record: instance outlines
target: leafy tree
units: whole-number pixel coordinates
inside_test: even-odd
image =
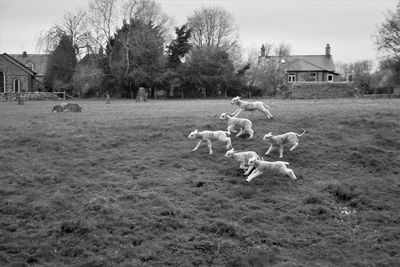
[[[73,46],[73,42],[71,38],[66,35],[62,35],[58,44],[54,51],[51,54],[47,65],[47,69],[45,75],[44,80],[47,86],[54,89],[71,89],[71,82],[73,73],[77,62],[75,54],[75,50]]]
[[[241,86],[240,81],[235,72],[234,65],[227,52],[219,49],[207,52],[202,49],[194,49],[191,53],[189,58],[182,66],[180,70],[182,72],[184,79],[184,86],[188,95],[196,97],[201,96],[205,97],[212,96],[225,96],[237,94]]]

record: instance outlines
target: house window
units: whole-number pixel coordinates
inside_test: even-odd
[[[309,72],[309,80],[312,81],[316,81],[317,76],[315,72],[311,72],[310,74]]]
[[[294,73],[288,75],[288,82],[291,83],[296,81],[296,74],[292,74]]]
[[[28,62],[26,65],[26,67],[32,70],[33,72],[34,70],[34,66],[32,62]]]
[[[0,92],[5,92],[5,75],[3,71],[0,71]]]
[[[19,79],[15,79],[13,83],[14,91],[15,92],[20,92],[20,83]]]
[[[327,81],[329,82],[333,82],[333,75],[331,74],[327,74]]]

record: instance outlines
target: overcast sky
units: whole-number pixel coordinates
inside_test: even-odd
[[[282,42],[290,44],[292,49],[292,54],[324,54],[325,45],[329,42],[334,60],[338,62],[348,63],[364,59],[376,60],[377,52],[373,40],[373,35],[376,31],[376,26],[382,22],[388,10],[395,10],[398,0],[276,0],[236,0],[226,1],[170,0],[157,0],[161,4],[164,12],[174,18],[176,26],[184,24],[196,8],[217,6],[222,7],[231,13],[234,17],[238,28],[240,40],[244,48],[260,48],[262,43],[268,42],[278,44]],[[31,53],[38,53],[36,46],[36,38],[39,32],[48,29],[68,11],[73,12],[79,7],[86,9],[88,0],[0,0],[0,53],[7,53],[12,54],[26,52]]]

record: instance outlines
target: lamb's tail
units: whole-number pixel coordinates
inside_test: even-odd
[[[265,108],[270,108],[270,106],[269,106],[264,103],[263,104]]]
[[[298,134],[296,133],[297,136],[301,136],[306,133],[306,130],[305,130],[300,134]]]

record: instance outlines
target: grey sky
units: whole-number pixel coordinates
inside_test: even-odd
[[[161,4],[165,13],[174,18],[176,26],[184,24],[193,11],[202,7],[219,6],[225,8],[234,16],[239,32],[239,36],[243,47],[259,49],[262,43],[269,42],[277,44],[284,42],[290,44],[292,48],[292,54],[323,54],[325,46],[329,42],[334,60],[347,63],[365,59],[376,59],[377,53],[373,40],[373,35],[376,31],[376,25],[382,22],[388,10],[395,10],[398,0],[279,0],[235,0],[231,1],[165,0],[157,0]],[[87,0],[0,0],[0,53],[20,53],[24,51],[31,53],[37,53],[35,43],[38,32],[48,29],[68,11],[74,12],[78,7],[87,8]]]

